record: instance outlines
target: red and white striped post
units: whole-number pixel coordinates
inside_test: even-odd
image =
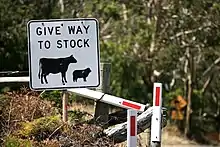
[[[161,122],[162,118],[161,120],[162,112],[162,84],[160,83],[154,83],[153,96],[153,112],[151,122],[151,147],[160,147],[161,145]]]
[[[137,145],[137,111],[132,109],[128,109],[127,112],[127,147],[136,147]]]

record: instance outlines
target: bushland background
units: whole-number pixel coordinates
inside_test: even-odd
[[[110,0],[95,0],[91,1],[87,0],[20,0],[16,1],[12,0],[0,0],[0,71],[28,71],[27,37],[26,24],[30,19],[76,18],[83,17],[93,17],[99,20],[100,26],[100,40],[101,62],[111,62],[111,80],[110,93],[114,95],[122,97],[142,103],[152,103],[153,82],[159,82],[163,83],[163,106],[169,109],[168,121],[170,125],[177,126],[180,136],[184,136],[189,139],[204,143],[207,142],[206,136],[211,136],[216,142],[220,137],[220,77],[219,73],[220,65],[220,0],[151,0],[147,1],[141,0]],[[20,95],[20,100],[24,99],[31,94],[32,98],[36,96],[36,93],[30,92],[26,86],[12,84],[1,84],[1,104],[2,129],[6,131],[6,124],[10,126],[11,119],[4,120],[3,114],[7,110],[7,117],[10,114],[12,106],[17,107],[17,103],[12,102],[13,98]],[[171,101],[179,96],[188,102],[186,106],[177,111],[183,115],[182,120],[173,120],[171,113],[176,107],[171,105]],[[57,91],[43,95],[39,100],[53,102],[53,106],[60,108],[60,93]],[[76,97],[72,95],[72,100],[76,102]],[[46,116],[42,114],[36,118]],[[34,116],[28,120],[34,120]]]

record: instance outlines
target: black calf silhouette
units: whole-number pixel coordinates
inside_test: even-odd
[[[73,82],[77,82],[78,77],[79,78],[83,78],[84,82],[88,81],[86,79],[90,73],[91,71],[91,69],[89,68],[85,68],[87,69],[79,70],[74,70],[73,73]]]
[[[39,71],[38,76],[40,80],[41,78],[41,84],[44,84],[44,82],[45,81],[48,85],[48,82],[46,76],[50,74],[50,73],[54,74],[61,73],[61,77],[62,83],[64,86],[66,82],[67,84],[66,76],[66,72],[70,63],[77,63],[77,60],[71,54],[71,56],[63,58],[41,58],[39,61]],[[44,80],[43,82],[43,78]]]

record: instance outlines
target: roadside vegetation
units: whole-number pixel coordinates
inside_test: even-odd
[[[86,1],[80,0],[75,1],[65,0],[21,0],[17,1],[11,0],[0,0],[0,72],[5,71],[28,71],[28,67],[27,22],[32,19],[47,19],[70,18],[93,17],[99,21],[101,62],[111,62],[110,92],[111,94],[145,104],[147,103],[152,104],[153,82],[159,82],[163,83],[163,106],[169,110],[168,122],[177,127],[183,137],[205,144],[220,141],[220,76],[219,72],[220,66],[220,0],[151,0],[147,1],[141,0],[132,0],[128,1],[122,0],[117,1],[101,0]],[[78,123],[90,116],[81,109],[70,113],[70,119],[72,123],[71,125],[63,125],[60,121],[61,111],[61,93],[57,91],[48,92],[40,94],[26,89],[20,85],[27,85],[23,83],[19,85],[12,83],[0,83],[1,96],[0,97],[0,131],[1,143],[5,143],[12,142],[6,146],[18,146],[21,144],[27,144],[38,143],[45,144],[49,142],[56,144],[54,140],[57,136],[66,139],[66,134],[77,130],[81,131],[84,129],[73,128],[72,124]],[[186,101],[186,105],[180,109],[176,106],[171,105],[172,100],[180,96]],[[88,143],[88,141],[83,142],[83,136],[81,136],[75,142]],[[181,115],[181,117],[174,117],[173,109]],[[100,144],[96,140],[91,137],[91,142]],[[0,76],[13,76],[9,74],[1,74]],[[69,100],[73,102],[76,100],[74,96]],[[28,73],[22,75],[27,77]],[[92,135],[86,132],[85,135]],[[215,136],[210,138],[206,136]],[[84,133],[80,132],[79,135]]]

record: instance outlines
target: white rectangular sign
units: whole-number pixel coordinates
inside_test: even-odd
[[[99,28],[98,21],[93,18],[79,18],[75,19],[60,19],[38,20],[30,20],[27,25],[28,39],[29,66],[30,78],[30,88],[34,90],[42,90],[46,89],[49,90],[73,88],[94,87],[98,87],[100,83],[100,68],[99,33]]]

